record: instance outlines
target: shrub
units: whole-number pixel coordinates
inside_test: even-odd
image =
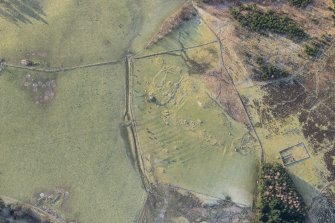
[[[231,9],[231,15],[243,26],[248,28],[253,31],[263,34],[266,34],[266,32],[271,32],[283,35],[285,35],[289,38],[295,41],[305,40],[308,36],[304,31],[304,30],[299,27],[295,21],[291,19],[286,16],[280,15],[273,11],[265,12],[259,9],[255,6],[243,6],[235,7]]]
[[[257,77],[256,75],[256,79],[264,81],[286,77],[290,76],[289,75],[289,73],[281,69],[270,63],[267,63],[263,58],[259,57],[256,60],[256,62],[260,69],[260,73]]]
[[[317,39],[317,38],[313,40],[314,41],[309,44],[307,44],[304,46],[304,50],[307,55],[311,57],[317,57],[322,53],[324,49],[330,46],[332,38],[331,35],[327,34],[328,35],[323,34],[325,35],[322,35],[321,39]]]
[[[320,44],[314,44],[314,43],[311,45],[306,44],[304,47],[304,50],[307,55],[312,57],[316,57],[318,54],[320,50]]]

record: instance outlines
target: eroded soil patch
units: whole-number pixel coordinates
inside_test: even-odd
[[[183,220],[187,222],[193,222],[197,223],[204,222],[210,223],[227,222],[234,222],[238,223],[243,222],[251,222],[254,216],[253,215],[250,208],[245,208],[235,205],[229,201],[223,201],[217,200],[210,204],[205,203],[191,193],[179,190],[175,188],[167,186],[160,186],[149,193],[149,197],[146,204],[147,213],[146,217],[147,217],[146,222],[158,222],[162,223],[179,222],[175,220]]]
[[[308,138],[312,145],[315,152],[326,151],[330,150],[334,148],[333,142],[335,134],[335,125],[334,127],[335,119],[335,115],[324,106],[322,105],[310,111],[306,110],[301,113],[299,119],[302,124],[302,129],[304,134],[306,138]]]

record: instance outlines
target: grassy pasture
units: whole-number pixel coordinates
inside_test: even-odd
[[[197,17],[185,22],[179,27],[174,30],[162,39],[145,50],[138,52],[136,56],[143,56],[172,50],[197,46],[200,45],[209,43],[217,40],[216,38],[203,21],[198,17]]]
[[[71,219],[76,219],[84,223],[99,222],[103,223],[112,221],[119,222],[132,222],[142,207],[146,196],[141,184],[140,176],[133,168],[126,154],[126,149],[121,137],[119,128],[124,110],[124,78],[125,68],[124,64],[117,64],[49,75],[45,73],[9,69],[1,73],[0,80],[0,173],[0,194],[28,202],[32,202],[35,195],[47,191],[62,188],[69,192],[69,199],[57,211]],[[39,105],[34,103],[29,92],[23,88],[24,76],[29,73],[35,78],[52,78],[57,80],[56,97],[49,105]]]
[[[252,195],[257,172],[257,160],[258,150],[253,148],[256,145],[246,127],[230,118],[208,95],[199,75],[189,75],[187,68],[181,59],[169,56],[165,56],[160,58],[140,60],[135,63],[136,77],[135,81],[139,84],[135,88],[135,113],[141,149],[146,163],[147,170],[153,179],[159,182],[168,183],[201,193],[221,198],[229,195],[235,202],[250,205],[252,201]],[[146,97],[146,91],[155,93],[158,100],[163,99],[164,95],[175,94],[174,98],[168,103],[161,106],[149,103]],[[166,65],[180,66],[168,73],[159,71],[163,68],[161,59]],[[159,84],[152,86],[155,78]],[[240,148],[242,148],[240,152],[234,152]],[[160,87],[159,83],[166,83]],[[160,72],[159,77],[154,75]],[[164,98],[164,102],[169,101]],[[179,85],[178,89],[174,87]]]
[[[139,0],[135,2],[138,2],[138,7],[141,12],[141,22],[139,30],[136,36],[133,40],[131,50],[135,54],[139,54],[147,50],[145,48],[152,37],[159,29],[165,19],[169,16],[183,4],[187,0],[168,0],[170,1],[162,0]]]
[[[220,68],[220,51],[219,44],[213,43],[208,45],[182,52],[177,52],[172,55],[164,55],[135,60],[134,68],[134,108],[140,146],[144,161],[145,170],[152,182],[169,184],[196,192],[222,199],[229,196],[234,201],[241,204],[251,205],[257,174],[257,169],[259,154],[257,144],[246,126],[233,120],[211,97],[211,93],[206,87],[201,75],[207,71]],[[144,55],[173,49],[180,48],[179,40],[183,42],[183,46],[192,46],[210,42],[216,39],[203,24],[197,21],[191,21],[172,33],[148,50]],[[193,33],[200,30],[204,31],[204,35],[192,35],[193,39],[186,36],[189,31]],[[156,97],[156,102],[150,102],[148,98],[150,92]]]
[[[6,3],[0,3],[0,33],[1,37],[0,48],[1,53],[0,57],[4,57],[8,62],[16,64],[23,58],[27,58],[46,67],[73,66],[120,59],[124,56],[134,43],[134,51],[143,49],[150,36],[168,14],[184,1],[173,0],[168,4],[163,1],[144,0],[138,1],[101,0],[97,1],[65,0],[57,0],[23,1],[11,1],[5,0]],[[150,15],[150,22],[143,18]]]
[[[35,202],[37,194],[60,188],[70,193],[69,198],[64,205],[57,205],[56,210],[64,216],[84,222],[132,222],[142,207],[146,195],[141,185],[140,177],[133,169],[128,157],[127,145],[123,143],[119,128],[125,107],[125,64],[121,63],[117,65],[90,68],[54,74],[8,69],[0,74],[0,153],[0,194],[28,202]],[[79,0],[44,0],[28,1],[6,0],[0,2],[0,58],[4,58],[7,63],[18,65],[23,58],[31,60],[43,67],[71,67],[121,59],[130,51],[138,52],[142,50],[161,23],[168,15],[184,2],[180,0],[165,1],[161,0],[120,1],[116,0],[83,1]],[[36,104],[31,92],[23,87],[27,73],[39,81],[56,80],[57,86],[55,91],[56,95],[51,102],[43,105]]]

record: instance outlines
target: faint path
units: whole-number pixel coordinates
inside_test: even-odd
[[[193,46],[189,47],[184,47],[177,49],[166,51],[164,51],[152,54],[141,56],[136,57],[135,55],[134,59],[142,59],[150,57],[158,56],[160,55],[169,54],[174,52],[183,51],[191,49],[193,49],[201,47],[215,43],[217,43],[220,41],[216,40],[211,42],[206,43]]]
[[[119,63],[125,60],[124,59],[123,57],[122,59],[118,60],[103,62],[96,63],[84,65],[75,66],[71,67],[63,68],[56,68],[46,69],[42,68],[30,67],[18,65],[14,65],[9,63],[4,62],[1,64],[5,67],[15,68],[25,70],[36,71],[41,72],[52,73],[68,71],[85,68],[101,66],[115,64]]]
[[[6,67],[26,70],[40,72],[53,73],[69,71],[86,68],[116,64],[122,62],[128,59],[129,59],[129,54],[126,56],[118,60],[107,61],[105,62],[100,62],[91,64],[81,65],[71,67],[59,68],[48,68],[50,69],[44,68],[32,67],[17,65],[9,63],[4,62],[0,63],[1,66],[4,70]],[[192,46],[188,47],[165,51],[160,52],[146,55],[142,56],[130,56],[133,59],[142,59],[161,55],[170,54],[176,52],[188,50],[197,48],[220,42],[217,40],[206,43]]]

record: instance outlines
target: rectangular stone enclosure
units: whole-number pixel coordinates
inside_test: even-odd
[[[310,158],[310,155],[307,150],[303,142],[295,145],[284,149],[280,151],[280,156],[282,160],[284,166],[288,166],[296,164]]]

